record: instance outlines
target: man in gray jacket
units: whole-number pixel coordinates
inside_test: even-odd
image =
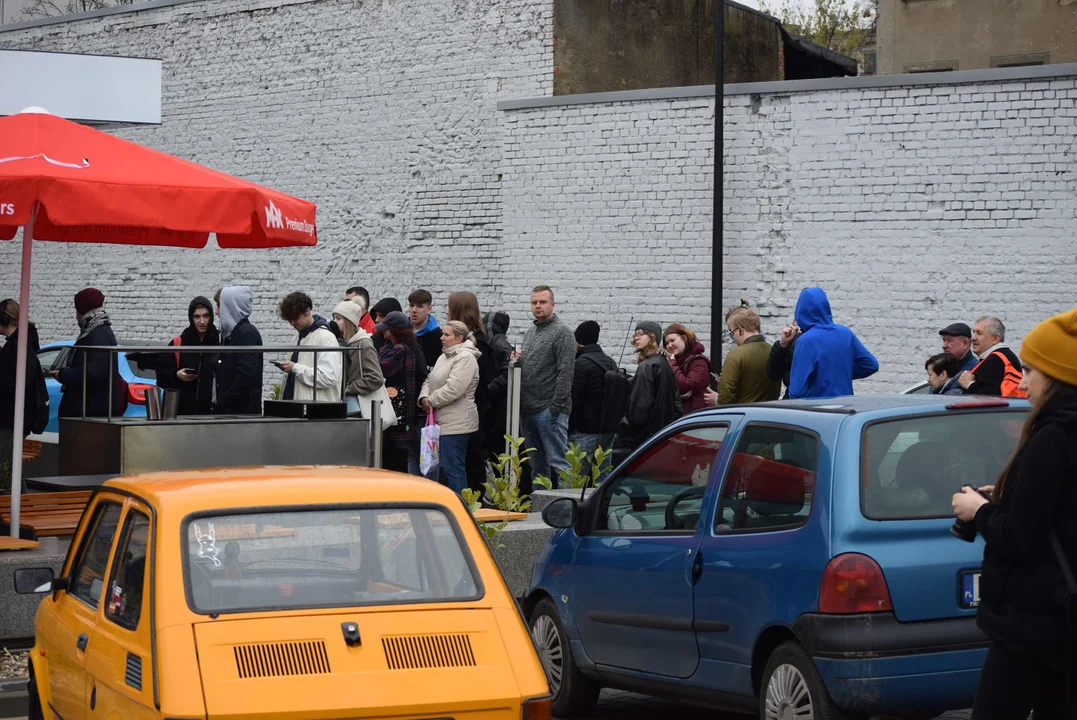
[[[567,470],[566,454],[576,347],[573,332],[554,315],[555,302],[553,291],[547,286],[541,285],[534,288],[530,296],[531,311],[534,317],[534,324],[526,333],[522,350],[518,357],[522,369],[521,384],[521,429],[528,447],[536,450],[531,458],[533,476],[545,475],[551,478],[554,487],[558,487],[560,470]]]

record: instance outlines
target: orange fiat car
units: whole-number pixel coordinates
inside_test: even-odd
[[[484,538],[457,495],[437,483],[392,473],[358,468],[266,467],[159,473],[110,480],[93,495],[82,518],[59,579],[48,568],[16,571],[17,591],[46,593],[36,616],[36,643],[30,654],[30,718],[84,719],[195,718],[392,718],[396,720],[550,720],[548,683],[525,625]]]

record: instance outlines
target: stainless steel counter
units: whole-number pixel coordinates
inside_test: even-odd
[[[318,420],[216,415],[212,416],[185,416],[165,421],[149,421],[144,418],[114,418],[60,419],[60,475],[129,474],[165,470],[206,468],[228,466],[318,464],[370,465],[368,421],[361,419]]]

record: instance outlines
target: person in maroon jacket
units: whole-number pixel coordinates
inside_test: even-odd
[[[704,394],[711,384],[711,361],[703,354],[705,349],[693,332],[680,323],[674,323],[666,328],[663,338],[663,344],[680,391],[684,414],[707,407]]]

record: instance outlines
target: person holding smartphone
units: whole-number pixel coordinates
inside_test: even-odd
[[[976,489],[966,486],[951,499],[956,517],[973,524],[985,541],[977,624],[991,641],[980,677],[972,715],[973,720],[1025,720],[1033,710],[1036,720],[1077,718],[1077,587],[1072,574],[1077,571],[1077,525],[1072,521],[1077,512],[1077,308],[1042,322],[1025,337],[1019,354],[1024,370],[1020,386],[1032,404],[1013,453],[995,485]],[[979,491],[991,494],[988,501]]]
[[[216,353],[194,353],[178,350],[174,353],[154,355],[150,360],[139,360],[139,366],[155,369],[158,387],[179,390],[178,415],[203,415],[212,413],[215,372],[217,358]],[[199,296],[191,301],[188,308],[189,325],[168,344],[177,348],[190,347],[209,347],[220,345],[220,334],[214,323],[213,303],[207,297]]]

